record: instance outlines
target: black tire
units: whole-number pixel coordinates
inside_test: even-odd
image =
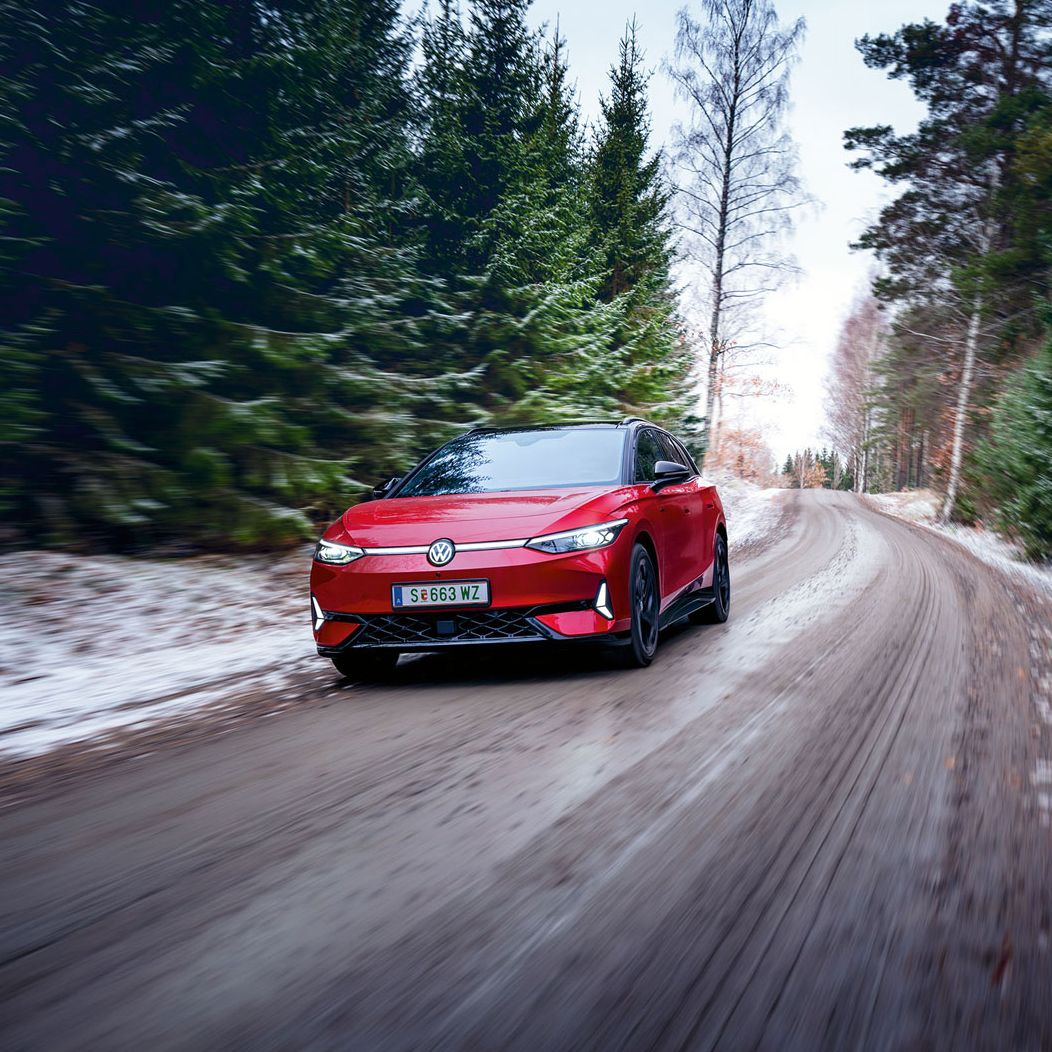
[[[631,598],[631,628],[628,642],[620,649],[619,656],[624,667],[635,668],[645,667],[651,664],[658,645],[660,609],[660,591],[656,567],[650,554],[644,546],[637,544],[632,551],[629,575],[629,594]]]
[[[714,601],[689,616],[693,624],[715,624],[727,622],[730,610],[731,588],[727,544],[722,534],[717,533],[714,549],[714,570],[713,581]]]
[[[359,681],[367,681],[379,679],[393,670],[399,658],[399,652],[395,650],[369,650],[357,651],[352,649],[330,657],[337,672],[347,679]]]

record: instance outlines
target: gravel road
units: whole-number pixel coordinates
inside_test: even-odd
[[[786,493],[781,526],[765,546],[732,553],[733,609],[728,625],[670,630],[651,669],[622,673],[587,655],[528,652],[417,658],[381,686],[349,686],[206,740],[160,746],[148,759],[113,761],[0,813],[0,1045],[5,1049],[526,1049],[1052,1049],[1052,620],[1047,602],[934,533],[882,516],[850,494]]]

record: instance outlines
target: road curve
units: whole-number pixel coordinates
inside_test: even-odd
[[[732,554],[733,610],[728,625],[670,630],[651,669],[621,673],[581,654],[425,657],[402,666],[389,684],[341,689],[315,704],[251,723],[214,740],[159,751],[144,763],[118,763],[0,816],[0,1045],[7,1050],[240,1048],[613,1050],[630,1049],[1052,1048],[1052,897],[1050,635],[1048,605],[938,535],[882,516],[851,494],[785,493],[783,523],[767,547]]]

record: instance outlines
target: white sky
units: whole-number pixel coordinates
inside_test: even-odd
[[[945,18],[949,0],[776,0],[777,13],[786,24],[803,15],[808,27],[792,82],[790,128],[799,146],[801,170],[807,188],[821,206],[800,222],[790,245],[803,271],[800,281],[768,299],[767,328],[781,348],[774,356],[772,376],[791,388],[791,394],[755,408],[779,460],[797,446],[822,444],[824,376],[841,321],[855,295],[865,288],[873,259],[848,247],[888,195],[876,175],[850,171],[841,133],[850,126],[888,123],[903,131],[914,126],[921,112],[905,83],[888,80],[882,72],[866,69],[853,41],[866,33],[891,32],[906,22]],[[556,24],[567,41],[571,76],[577,82],[584,119],[595,120],[599,94],[607,90],[609,70],[626,23],[635,15],[648,66],[655,70],[650,86],[653,145],[669,143],[671,127],[686,114],[659,66],[673,48],[675,14],[683,0],[534,0],[530,15],[535,26]],[[700,4],[695,0],[688,5],[700,13]]]

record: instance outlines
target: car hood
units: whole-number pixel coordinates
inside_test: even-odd
[[[352,543],[365,547],[403,546],[429,544],[435,539],[447,537],[458,543],[520,539],[601,521],[612,516],[631,495],[627,489],[577,487],[475,494],[381,499],[354,506],[343,514],[341,523]]]

